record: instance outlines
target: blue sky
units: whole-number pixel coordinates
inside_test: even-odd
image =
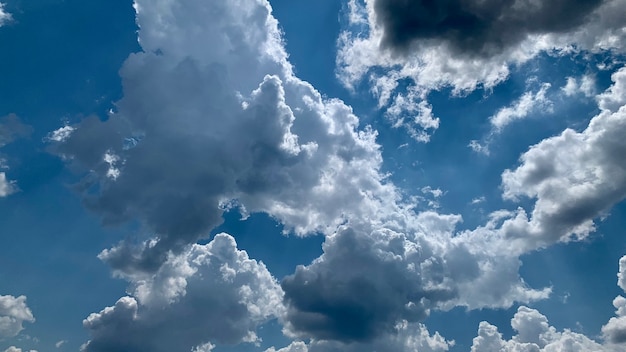
[[[274,352],[375,351],[622,351],[626,344],[626,242],[622,239],[626,224],[626,143],[626,13],[624,0],[572,1],[449,1],[445,2],[374,0],[311,1],[265,0],[207,1],[2,0],[0,16],[0,351],[251,351]]]

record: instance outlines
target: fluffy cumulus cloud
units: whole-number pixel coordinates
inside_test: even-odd
[[[266,211],[299,235],[320,231],[329,233],[349,216],[375,217],[380,198],[398,197],[395,190],[385,184],[378,170],[381,162],[379,147],[375,142],[376,133],[369,129],[357,130],[359,121],[342,101],[323,99],[313,87],[293,76],[283,48],[277,25],[267,1],[244,1],[136,2],[139,39],[144,51],[130,56],[121,70],[125,97],[117,103],[117,111],[104,121],[94,117],[52,133],[50,139],[61,156],[85,170],[83,185],[85,204],[110,224],[138,218],[147,230],[158,235],[158,242],[149,248],[124,248],[116,253],[138,252],[134,256],[106,257],[116,268],[132,271],[152,271],[162,263],[168,250],[179,250],[203,236],[220,223],[223,207],[237,203],[244,212]]]
[[[416,104],[426,100],[428,91],[451,87],[455,95],[475,90],[479,87],[491,88],[506,80],[512,67],[526,62],[544,51],[555,55],[580,50],[598,51],[607,50],[623,50],[626,43],[626,14],[620,10],[626,6],[626,0],[563,1],[559,0],[543,1],[439,1],[351,0],[349,8],[349,24],[340,37],[337,60],[339,77],[347,87],[353,87],[364,79],[369,81],[382,106],[392,107],[395,100],[417,100]],[[433,125],[418,126],[423,133],[431,133]],[[410,89],[397,89],[405,86],[408,80]]]
[[[82,322],[91,335],[91,340],[83,346],[83,351],[190,351],[207,352],[214,348],[213,343],[230,344],[245,342],[253,343],[257,342],[256,328],[269,320],[282,315],[282,292],[279,285],[263,264],[249,258],[245,251],[237,250],[234,238],[225,234],[219,234],[206,245],[194,245],[184,252],[177,255],[172,254],[155,274],[126,277],[130,284],[128,291],[133,295],[120,298],[114,306],[105,308],[101,312],[92,314]]]
[[[547,317],[536,310],[521,305],[511,321],[511,325],[516,333],[510,340],[504,340],[497,327],[484,321],[480,323],[477,336],[473,341],[471,352],[511,351],[543,352],[558,351],[577,351],[612,352],[623,351],[626,343],[626,299],[619,295],[612,303],[617,308],[616,317],[611,318],[606,325],[602,327],[603,343],[598,342],[582,334],[566,329],[560,332],[550,326]],[[618,284],[625,292],[626,290],[623,279],[626,268],[626,255],[619,260]]]
[[[35,319],[30,309],[26,303],[26,297],[22,296],[16,297],[9,295],[0,296],[0,339],[13,337],[20,333],[23,329],[23,323],[26,322],[33,323]]]
[[[16,139],[28,136],[32,131],[32,127],[24,124],[18,116],[14,114],[10,114],[0,118],[0,148],[12,142]],[[0,172],[0,198],[5,197],[13,193],[18,189],[15,181],[9,180],[7,177],[6,172]],[[4,157],[0,152],[0,170],[4,170],[9,168]],[[2,18],[1,13],[2,7],[0,5],[0,23]]]
[[[486,322],[481,322],[478,331],[478,335],[473,341],[471,352],[490,352],[494,351],[515,352],[537,352],[562,351],[581,352],[585,351],[604,352],[616,352],[621,350],[612,346],[604,346],[581,334],[566,330],[559,332],[553,327],[548,324],[547,318],[536,310],[522,306],[518,310],[511,321],[511,325],[517,334],[509,340],[504,340],[496,327]]]
[[[549,297],[550,289],[535,290],[528,287],[518,274],[520,262],[517,257],[502,254],[498,248],[497,232],[492,228],[455,235],[454,228],[460,217],[426,212],[415,216],[399,226],[389,223],[382,227],[361,226],[345,227],[326,239],[323,255],[307,266],[299,266],[294,274],[285,278],[282,283],[287,307],[287,332],[295,337],[338,341],[348,345],[355,343],[370,343],[388,335],[396,335],[399,322],[415,323],[424,319],[432,309],[446,310],[456,306],[465,306],[469,308],[508,307],[516,301],[527,302]]]
[[[531,148],[520,157],[521,165],[514,170],[507,170],[502,174],[504,198],[514,200],[521,196],[537,198],[529,217],[524,210],[519,210],[514,218],[505,222],[503,230],[509,238],[523,242],[522,247],[529,248],[542,247],[558,241],[567,241],[573,238],[584,238],[595,229],[593,219],[603,215],[616,203],[626,198],[626,170],[622,161],[626,151],[626,145],[623,136],[626,131],[626,109],[622,89],[626,80],[626,68],[622,68],[613,75],[614,84],[605,92],[598,96],[599,105],[601,112],[591,120],[587,128],[580,133],[569,128],[557,136],[544,140]]]

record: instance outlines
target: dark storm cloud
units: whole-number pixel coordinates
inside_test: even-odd
[[[525,39],[529,34],[556,33],[568,31],[581,25],[588,20],[588,15],[601,4],[603,0],[550,0],[546,1],[528,0],[375,0],[374,7],[378,22],[383,28],[384,34],[382,46],[390,49],[395,52],[405,52],[415,42],[432,40],[446,42],[455,53],[474,56],[487,56],[499,53]]]

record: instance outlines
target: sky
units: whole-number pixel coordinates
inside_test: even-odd
[[[586,351],[613,352],[626,350],[626,138],[626,1],[448,0],[444,1],[354,0],[326,1],[256,0],[37,0],[0,0],[0,351],[169,352],[499,351],[512,352]]]

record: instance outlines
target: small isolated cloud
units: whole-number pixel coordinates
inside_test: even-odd
[[[7,13],[4,8],[5,6],[5,4],[4,3],[0,3],[0,27],[1,27],[7,23],[12,20],[12,18],[11,14]]]
[[[614,84],[605,92],[598,96],[601,112],[591,120],[587,128],[581,132],[568,129],[559,135],[549,138],[530,148],[520,159],[521,165],[514,170],[507,170],[502,174],[503,193],[504,199],[515,200],[521,196],[537,198],[529,220],[525,211],[519,210],[515,218],[505,222],[503,229],[510,238],[519,240],[532,248],[542,247],[558,241],[566,241],[575,238],[584,238],[595,229],[593,219],[601,216],[615,204],[626,197],[626,168],[623,162],[623,157],[626,153],[626,143],[623,137],[626,133],[626,108],[623,104],[621,89],[626,81],[626,68],[622,68],[613,75]]]
[[[65,340],[61,340],[57,342],[56,341],[55,346],[57,349],[60,348],[68,342]]]
[[[23,329],[23,323],[26,322],[33,323],[35,319],[30,309],[27,305],[25,296],[14,297],[9,295],[0,296],[0,339],[17,336]]]
[[[578,79],[574,77],[567,77],[566,85],[561,88],[562,92],[567,96],[573,96],[578,94],[582,94],[587,97],[593,97],[596,93],[596,81],[594,76],[590,74],[582,76]]]
[[[491,126],[491,130],[482,143],[477,140],[470,141],[469,146],[474,152],[489,155],[490,153],[490,145],[495,137],[503,131],[507,126],[516,121],[528,118],[537,115],[541,115],[553,112],[553,102],[548,96],[548,91],[552,85],[548,83],[542,83],[536,91],[527,91],[510,105],[500,109],[493,115],[488,118]]]
[[[501,132],[503,129],[514,121],[524,119],[535,113],[544,113],[552,111],[552,101],[547,97],[547,93],[551,86],[549,83],[543,83],[536,92],[526,92],[510,106],[502,108],[495,114],[489,118],[492,127],[494,132],[497,133]]]
[[[128,292],[133,295],[120,298],[115,305],[92,314],[82,322],[92,339],[82,347],[84,352],[132,351],[187,351],[208,352],[215,346],[211,343],[234,344],[243,342],[254,343],[259,341],[255,331],[258,327],[271,319],[282,316],[282,291],[278,283],[263,264],[249,258],[246,252],[237,249],[235,239],[225,234],[219,234],[206,245],[194,245],[178,255],[170,254],[165,262],[156,273],[122,277],[130,282]],[[105,251],[102,256],[110,255],[111,251]]]

